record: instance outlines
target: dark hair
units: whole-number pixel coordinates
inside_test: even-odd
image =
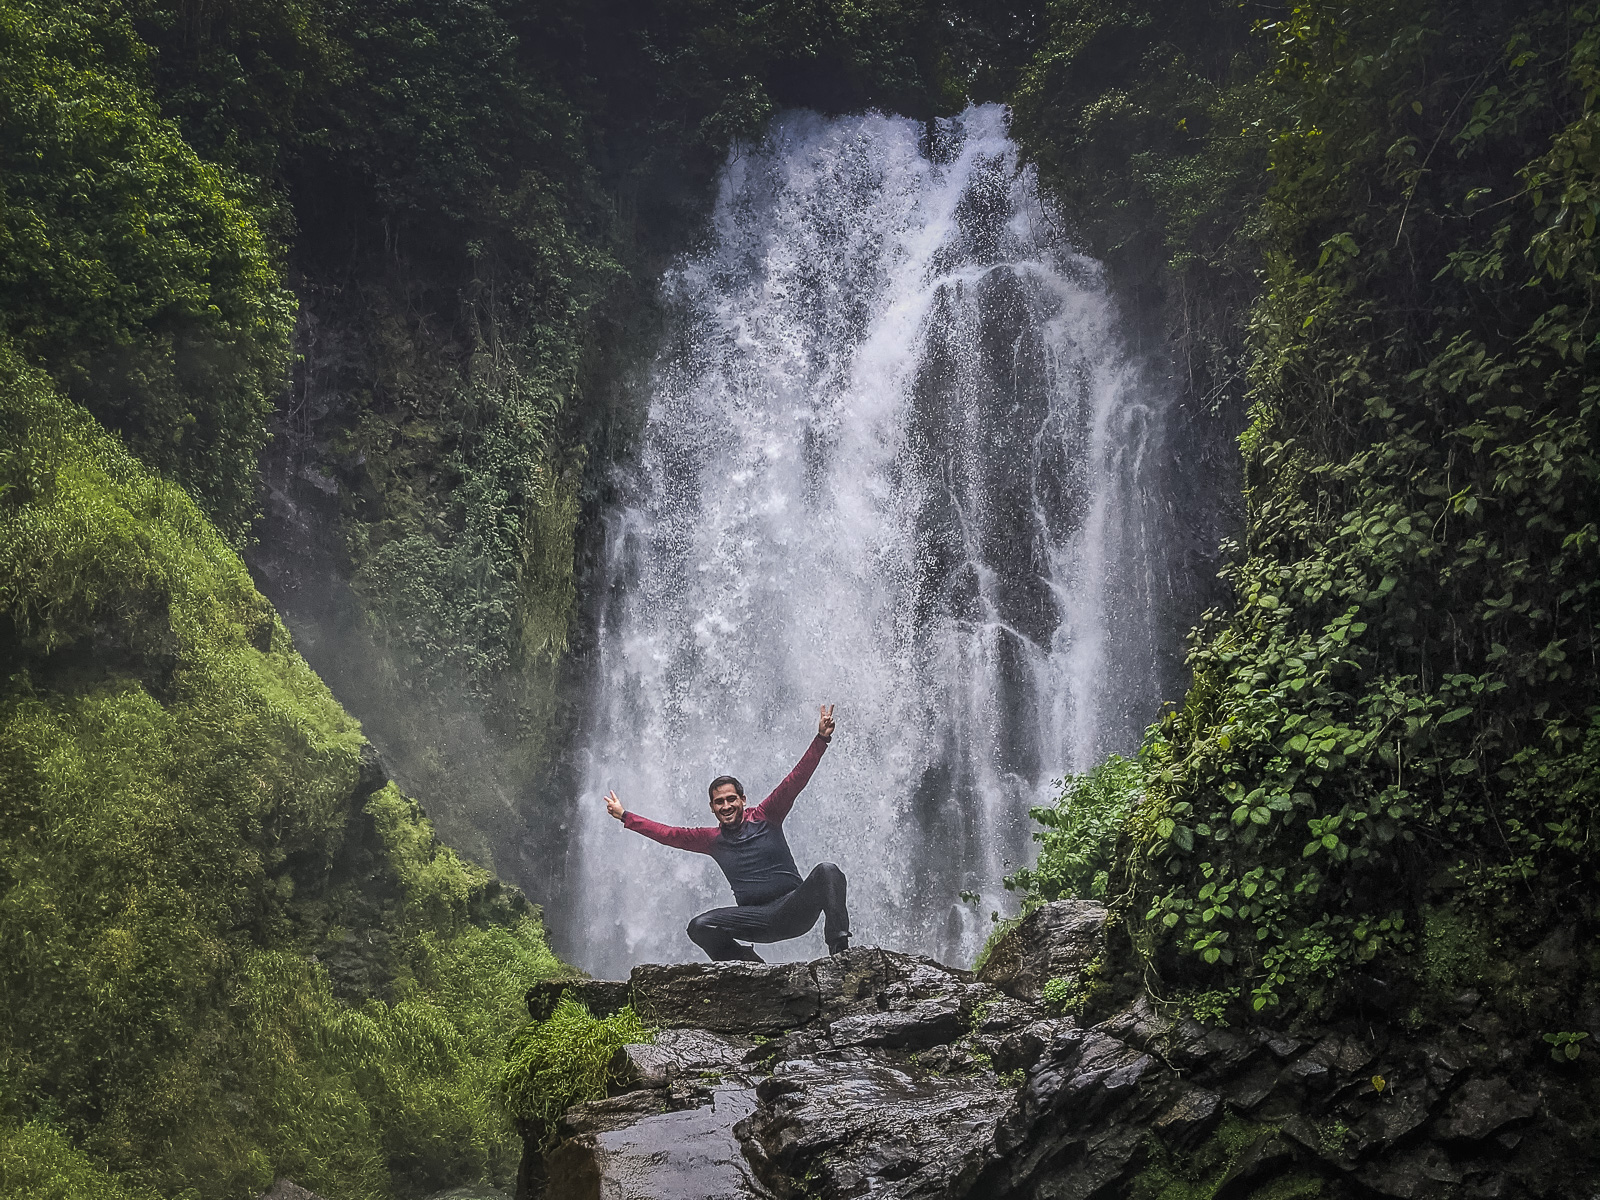
[[[730,775],[722,775],[712,780],[708,787],[708,797],[714,794],[719,787],[728,784],[732,784],[737,794],[741,797],[745,795],[743,787],[738,779]]]

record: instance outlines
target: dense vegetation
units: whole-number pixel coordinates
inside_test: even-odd
[[[1256,22],[1193,3],[1151,15],[1069,3],[1023,83],[1017,129],[1080,215],[1080,231],[1124,280],[1163,301],[1194,386],[1249,410],[1243,439],[1245,523],[1225,573],[1234,598],[1195,633],[1190,694],[1151,731],[1138,767],[1075,785],[1089,803],[1051,811],[1039,868],[1017,881],[1041,897],[1104,890],[1128,923],[1128,951],[1151,986],[1201,993],[1239,1013],[1329,1013],[1354,1003],[1424,1018],[1430,998],[1475,985],[1536,1028],[1564,1029],[1595,1003],[1596,839],[1600,749],[1594,608],[1600,570],[1595,343],[1595,221],[1600,212],[1600,29],[1594,9],[1572,4],[1300,5]]]
[[[145,52],[124,15],[21,1],[0,8],[0,293],[0,333],[106,425],[121,432],[143,460],[184,484],[228,534],[242,536],[254,510],[256,464],[283,373],[293,307],[242,178],[200,158],[161,114],[142,80]]]
[[[416,808],[364,762],[360,731],[306,667],[233,553],[180,488],[145,469],[39,373],[6,354],[0,373],[0,618],[6,622],[6,675],[0,706],[0,1190],[16,1195],[144,1194],[254,1195],[281,1173],[341,1196],[411,1195],[469,1178],[510,1178],[520,1146],[495,1095],[506,1038],[520,1025],[525,987],[561,972],[527,903],[438,844]],[[121,1173],[121,1181],[101,1179],[81,1152]]]
[[[398,713],[445,811],[480,782],[438,753],[443,723],[466,711],[519,773],[554,747],[559,662],[572,635],[585,507],[636,419],[622,381],[651,327],[653,273],[694,234],[717,164],[779,106],[886,107],[927,119],[974,98],[1014,97],[1016,134],[1134,311],[1168,330],[1189,398],[1243,427],[1243,519],[1225,578],[1230,597],[1194,635],[1192,689],[1132,760],[1111,760],[1044,811],[1040,862],[1015,880],[1033,897],[1103,896],[1128,930],[1105,978],[1154,988],[1215,1019],[1329,1014],[1358,1004],[1419,1020],[1452,988],[1480,987],[1533,1032],[1570,1033],[1594,1004],[1600,720],[1593,604],[1600,564],[1594,232],[1600,209],[1600,18],[1584,4],[1297,5],[1041,3],[467,2],[0,0],[0,998],[0,1192],[30,1196],[251,1196],[279,1173],[340,1196],[408,1195],[514,1171],[514,1120],[538,1134],[565,1101],[601,1086],[610,1049],[639,1028],[565,1004],[543,1025],[525,1022],[522,990],[561,972],[526,901],[440,845],[417,807],[384,781],[359,730],[303,661],[237,556],[255,537],[260,455],[282,512],[307,513],[386,665],[374,711]]]

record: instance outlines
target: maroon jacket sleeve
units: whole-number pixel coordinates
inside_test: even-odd
[[[818,734],[814,739],[798,763],[777,787],[750,815],[780,825],[791,809],[797,796],[809,781],[830,741]]]
[[[624,813],[622,820],[624,827],[668,846],[701,853],[709,853],[718,833],[718,828],[690,828],[669,826],[644,818],[633,812],[629,811]]]

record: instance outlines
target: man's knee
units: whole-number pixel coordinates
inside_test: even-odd
[[[845,877],[843,872],[836,864],[829,862],[823,862],[818,864],[813,868],[812,875],[830,883],[843,882]]]
[[[716,938],[715,926],[709,918],[709,914],[699,914],[690,920],[687,927],[687,934],[690,940],[698,944],[709,938]]]

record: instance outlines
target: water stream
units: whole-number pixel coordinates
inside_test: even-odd
[[[574,945],[585,969],[616,978],[636,962],[698,959],[682,929],[694,912],[732,901],[714,863],[631,835],[605,815],[599,796],[615,787],[629,808],[672,824],[711,825],[705,786],[718,773],[738,774],[755,802],[781,778],[812,738],[819,703],[837,703],[839,734],[785,828],[802,870],[831,859],[848,873],[856,943],[892,946],[964,965],[986,938],[1004,874],[1030,858],[1028,807],[1054,795],[1053,780],[1134,745],[1160,700],[1163,527],[1158,471],[1167,400],[1128,357],[1096,265],[1066,246],[1005,132],[1003,109],[984,106],[928,131],[906,118],[788,113],[774,120],[767,143],[728,162],[705,247],[666,278],[672,324],[652,370],[648,422],[607,519],[596,678],[583,767]],[[808,938],[762,950],[771,961],[821,954],[820,926]]]

